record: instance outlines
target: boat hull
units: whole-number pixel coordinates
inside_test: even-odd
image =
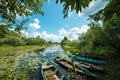
[[[87,63],[100,64],[105,64],[105,62],[101,60],[97,60],[85,57],[79,56],[78,56],[74,54],[69,53],[68,56],[69,57],[82,61],[89,62]]]
[[[60,80],[60,79],[64,80],[68,80],[69,79],[65,78],[63,74],[53,65],[49,65],[47,66],[43,66],[42,70],[43,68],[43,80]]]

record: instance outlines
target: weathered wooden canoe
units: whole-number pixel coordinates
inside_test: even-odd
[[[88,53],[84,52],[79,52],[71,51],[69,52],[78,56],[81,56],[90,58],[98,60],[105,60],[106,58],[102,56],[93,54]]]
[[[98,64],[105,64],[105,62],[101,60],[97,60],[85,57],[81,56],[78,56],[74,54],[69,53],[68,56],[73,58],[76,59],[81,60],[79,61],[84,61],[89,63]]]
[[[85,68],[91,71],[102,73],[105,73],[105,69],[102,67],[89,63],[81,61],[77,62],[79,61],[75,61],[75,65],[76,63],[77,65]]]
[[[55,58],[55,61],[62,67],[67,70],[70,70],[75,71],[73,70],[73,66],[72,62],[68,61],[65,59]],[[75,69],[76,73],[78,73],[86,75],[92,77],[97,77],[97,75],[95,75],[95,74],[91,72],[86,69],[79,66],[75,65]]]
[[[69,79],[65,78],[63,74],[53,65],[49,65],[47,66],[43,66],[42,70],[43,68],[43,80],[67,80]]]

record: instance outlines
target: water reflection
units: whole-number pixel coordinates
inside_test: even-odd
[[[50,59],[54,57],[55,55],[59,55],[63,53],[64,53],[64,51],[60,45],[54,45],[56,46],[52,46],[47,48],[42,52],[39,52],[39,57],[41,58],[45,58]]]

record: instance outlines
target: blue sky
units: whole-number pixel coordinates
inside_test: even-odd
[[[64,37],[65,36],[69,37],[67,38],[71,40],[76,40],[80,35],[81,34],[86,32],[89,28],[89,26],[87,24],[91,22],[86,19],[88,19],[88,15],[92,14],[99,10],[105,6],[105,3],[101,1],[103,0],[92,1],[89,6],[89,7],[83,10],[83,12],[78,14],[74,11],[69,13],[68,16],[69,14],[68,18],[65,18],[64,20],[62,11],[63,9],[62,4],[55,4],[55,1],[57,0],[49,0],[49,2],[45,2],[42,8],[43,12],[44,12],[44,16],[39,15],[41,14],[32,15],[34,16],[29,16],[29,21],[25,26],[29,29],[21,31],[28,37],[35,37],[39,35],[39,36],[47,41],[60,42]]]

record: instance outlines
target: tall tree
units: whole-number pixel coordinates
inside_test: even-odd
[[[65,36],[61,42],[62,45],[65,45],[69,43],[69,41],[67,37]]]
[[[103,34],[106,39],[106,40],[108,43],[106,46],[112,47],[116,49],[117,52],[119,52],[120,46],[120,18],[117,17],[117,15],[113,15],[115,16],[112,16],[112,18],[104,23],[103,30]]]

